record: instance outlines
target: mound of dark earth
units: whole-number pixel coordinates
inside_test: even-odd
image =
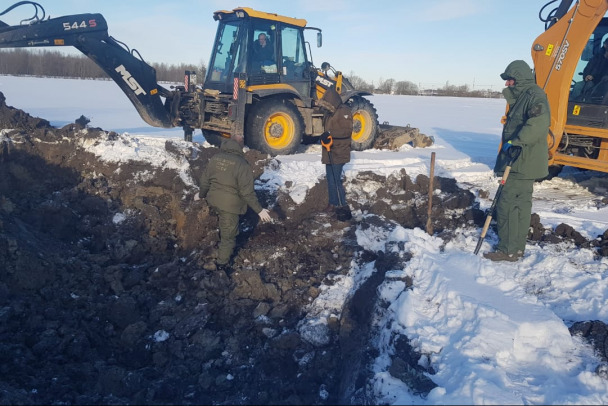
[[[388,177],[366,172],[346,180],[353,186],[373,181],[380,184],[375,201],[349,196],[353,211],[370,213],[344,224],[322,212],[328,199],[324,180],[309,191],[304,202],[296,205],[287,194],[258,191],[262,204],[273,209],[274,224],[257,224],[257,215],[248,212],[243,222],[232,274],[207,271],[202,266],[213,258],[218,240],[217,221],[204,200],[196,199],[197,188],[183,179],[176,170],[141,161],[118,163],[100,159],[82,146],[98,143],[125,142],[122,135],[88,127],[84,117],[63,128],[52,128],[47,121],[8,106],[0,92],[0,377],[0,404],[325,404],[374,402],[365,398],[366,361],[372,357],[367,346],[376,291],[386,272],[409,259],[359,247],[354,230],[380,224],[426,228],[429,180],[425,175],[412,180],[405,171]],[[447,240],[459,226],[481,227],[485,216],[472,193],[459,188],[454,179],[435,177],[432,217],[434,233]],[[327,319],[325,334],[316,336],[304,328],[311,303],[323,289],[349,270],[353,261],[362,265],[373,262],[376,271],[348,300],[339,314]],[[420,355],[413,352],[405,336],[395,340],[400,355],[394,358],[390,373],[408,383],[415,393],[427,393],[434,386],[417,362]],[[164,142],[164,152],[187,162],[191,179],[197,179],[215,149],[171,140]],[[602,255],[607,255],[606,233],[602,240],[587,241],[571,228],[545,230],[536,217],[530,237],[540,242],[571,240],[582,246],[597,245]],[[269,157],[250,150],[246,155],[258,177],[269,162]]]

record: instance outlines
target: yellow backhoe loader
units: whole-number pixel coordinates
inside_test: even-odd
[[[22,0],[0,13],[1,18],[16,7],[27,5],[34,6],[35,12],[32,18],[17,25],[11,25],[0,21],[0,48],[73,46],[97,63],[118,85],[131,101],[145,122],[154,127],[183,127],[185,140],[191,141],[194,129],[200,129],[211,144],[218,145],[223,137],[229,137],[236,133],[245,135],[245,143],[250,147],[272,155],[293,153],[303,141],[312,141],[324,132],[323,113],[317,103],[329,87],[334,87],[353,111],[354,123],[352,145],[354,150],[364,150],[372,147],[380,129],[376,109],[366,97],[372,95],[354,88],[345,76],[325,62],[317,69],[312,62],[310,44],[305,38],[306,31],[315,33],[317,47],[322,45],[321,29],[307,26],[306,20],[258,11],[246,7],[216,11],[212,17],[219,23],[206,77],[202,85],[196,84],[194,72],[186,71],[183,85],[170,90],[157,83],[155,70],[145,62],[137,50],[129,48],[109,35],[106,21],[101,14],[80,14],[45,19],[45,11],[39,3]],[[266,46],[259,46],[262,39]]]

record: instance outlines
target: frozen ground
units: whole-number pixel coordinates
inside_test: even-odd
[[[597,248],[606,244],[608,224],[606,174],[566,169],[558,178],[535,185],[533,210],[543,227],[540,238],[530,240],[524,258],[516,263],[493,263],[473,254],[481,226],[465,220],[472,206],[452,210],[449,228],[431,237],[400,211],[412,206],[424,214],[424,193],[407,193],[398,186],[408,184],[400,173],[403,169],[411,180],[429,173],[430,153],[436,152],[435,176],[455,179],[459,187],[470,192],[482,210],[489,206],[498,182],[491,170],[500,135],[500,117],[504,109],[503,100],[393,96],[371,96],[382,121],[415,127],[436,139],[430,148],[355,152],[346,170],[348,199],[355,209],[356,222],[346,229],[306,217],[322,207],[323,173],[318,144],[303,148],[297,155],[262,158],[257,188],[276,209],[288,207],[295,213],[289,224],[298,236],[308,233],[317,237],[307,251],[316,253],[314,258],[305,257],[284,234],[276,235],[268,252],[268,230],[257,228],[246,245],[238,266],[260,276],[266,268],[278,273],[263,276],[264,293],[254,301],[278,307],[270,285],[278,286],[288,277],[277,269],[292,269],[294,275],[320,264],[337,267],[323,279],[307,305],[302,304],[299,322],[283,328],[290,338],[280,335],[281,322],[270,320],[260,333],[285,352],[285,359],[296,359],[300,373],[310,359],[326,379],[317,383],[316,398],[299,387],[295,373],[291,382],[300,396],[291,403],[344,401],[355,404],[363,398],[379,404],[607,404],[608,386],[604,373],[605,351],[574,333],[583,321],[607,322],[608,262]],[[134,163],[145,163],[146,167],[171,169],[183,185],[182,194],[189,195],[196,187],[193,174],[201,163],[179,157],[193,151],[205,156],[212,149],[197,132],[193,149],[181,141],[181,131],[148,129],[113,82],[0,77],[0,88],[10,105],[62,127],[84,114],[91,119],[90,126],[121,132],[120,139],[100,138],[94,143],[81,142],[82,151],[139,179],[146,179]],[[336,360],[323,359],[324,345],[335,345],[334,337],[345,334],[347,315],[353,312],[358,293],[373,281],[376,300],[366,299],[368,318],[363,345],[372,351],[357,360],[366,372],[353,388],[336,379]],[[196,396],[221,403],[233,400],[239,389],[214,376],[215,384],[206,384],[208,375],[200,374]],[[251,383],[256,375],[235,367],[245,360],[242,353],[235,363],[213,361],[240,384]],[[266,363],[259,361],[257,373],[270,374],[271,356],[266,354]],[[437,190],[437,202],[447,207],[449,193]],[[482,248],[482,253],[497,241],[491,230]],[[567,224],[581,235],[579,241],[564,231]],[[269,391],[264,395],[277,402],[282,394]],[[174,343],[184,344],[188,339],[173,333]],[[332,252],[335,261],[328,265],[323,254]],[[139,370],[133,364],[118,364],[127,371]],[[230,355],[229,339],[218,344]],[[93,182],[86,189],[87,193],[100,193]],[[159,139],[171,140],[175,146],[169,150]],[[294,255],[281,254],[282,241]],[[129,398],[144,401],[157,398],[141,395]],[[173,214],[193,215],[191,211],[174,209]],[[183,294],[194,295],[187,284],[182,286]],[[180,357],[176,352],[162,353],[164,358]],[[117,335],[130,327],[116,325]],[[244,403],[268,400],[248,397]],[[149,320],[145,325],[149,331],[155,324]],[[482,191],[490,192],[487,198],[479,197]],[[258,336],[255,345],[266,343]],[[113,179],[106,171],[102,178]],[[201,252],[194,242],[193,252]],[[25,391],[36,389],[22,385]]]

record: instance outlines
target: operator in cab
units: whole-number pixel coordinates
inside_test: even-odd
[[[582,71],[583,81],[576,84],[573,88],[572,95],[572,99],[576,101],[591,103],[603,103],[604,97],[608,91],[608,37],[603,43],[603,45],[599,52],[592,57]]]
[[[253,43],[253,55],[252,59],[253,63],[253,71],[258,71],[262,69],[262,66],[269,66],[275,64],[274,56],[274,52],[273,48],[268,39],[268,36],[264,33],[260,33],[257,40]]]
[[[595,54],[583,71],[584,80],[587,82],[591,81],[593,83],[593,87],[588,95],[588,102],[598,102],[603,104],[604,98],[608,89],[608,38],[604,42],[600,53]]]

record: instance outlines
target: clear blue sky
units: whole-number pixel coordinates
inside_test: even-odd
[[[544,31],[544,23],[539,20],[538,13],[548,0],[426,0],[422,1],[400,0],[385,1],[359,0],[253,0],[246,1],[192,0],[168,1],[164,0],[39,0],[49,17],[85,13],[100,13],[106,18],[111,36],[138,50],[147,62],[184,63],[208,63],[217,24],[212,17],[214,11],[231,9],[242,6],[293,17],[307,19],[308,25],[323,29],[323,48],[316,48],[313,36],[308,39],[312,42],[313,61],[317,67],[325,60],[347,75],[354,74],[374,84],[389,78],[410,81],[424,88],[466,84],[475,89],[501,90],[505,84],[498,76],[513,59],[522,59],[531,64],[530,50],[534,39]],[[33,6],[22,6],[0,19],[10,24],[17,24],[19,20],[32,14]],[[3,3],[0,12],[17,0]]]

